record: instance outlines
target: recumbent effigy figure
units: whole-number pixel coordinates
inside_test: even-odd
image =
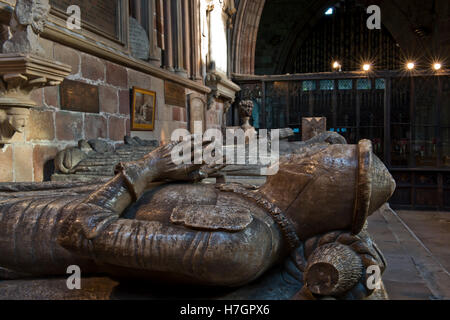
[[[239,287],[246,286],[264,275],[269,269],[290,259],[303,277],[303,286],[296,297],[300,299],[320,299],[326,297],[345,299],[361,299],[371,296],[374,288],[367,288],[368,266],[378,266],[382,272],[386,267],[383,257],[364,229],[367,217],[387,202],[395,188],[395,183],[386,168],[372,152],[370,141],[361,141],[358,145],[332,144],[323,142],[330,137],[326,133],[324,139],[314,138],[280,160],[280,170],[258,189],[235,184],[211,185],[195,183],[219,170],[222,166],[190,165],[175,165],[171,160],[171,151],[177,143],[158,148],[139,161],[119,164],[115,178],[95,190],[86,186],[73,186],[69,189],[52,185],[15,185],[3,186],[3,191],[9,190],[16,192],[0,193],[0,266],[5,269],[34,276],[64,275],[68,266],[77,265],[86,273],[102,272],[114,276],[156,280],[163,283],[185,284],[218,287]]]

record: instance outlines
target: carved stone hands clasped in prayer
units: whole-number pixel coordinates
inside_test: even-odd
[[[172,181],[198,182],[221,170],[225,165],[213,163],[214,164],[206,164],[203,159],[200,163],[194,163],[194,159],[202,159],[204,149],[210,145],[212,141],[208,141],[195,145],[195,136],[190,136],[181,142],[172,142],[155,150],[139,161],[119,164],[116,169],[116,173],[122,173],[126,180],[127,185],[135,198],[135,200],[139,199],[149,184],[157,182]],[[190,150],[190,154],[182,156],[185,160],[190,158],[190,163],[177,163],[174,159],[177,150],[183,151]]]

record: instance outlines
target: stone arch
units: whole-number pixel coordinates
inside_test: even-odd
[[[259,26],[266,2],[266,0],[239,0],[237,13],[235,21],[232,42],[232,72],[238,74],[254,74],[255,70],[255,66],[256,44],[258,36]],[[369,1],[361,0],[368,5],[375,4],[381,6],[383,24],[389,31],[395,40],[409,53],[413,51],[422,51],[427,48],[427,44],[414,33],[414,25],[410,20],[406,12],[402,11],[398,4],[388,0],[373,0]],[[304,21],[300,21],[283,44],[280,52],[278,61],[281,61],[275,70],[280,73],[290,54],[298,44],[296,40],[299,36],[299,33],[304,32],[305,26],[311,26],[323,13],[323,9],[336,3],[339,0],[320,0],[314,1],[314,5],[306,9],[311,11],[311,19]]]
[[[266,0],[240,0],[239,2],[232,40],[232,72],[240,74],[254,74],[256,47],[256,43],[260,21]]]

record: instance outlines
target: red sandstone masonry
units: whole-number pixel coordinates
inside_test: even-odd
[[[131,123],[130,119],[126,119],[126,135],[129,136],[130,136],[131,132],[131,128],[130,123]]]
[[[57,87],[48,87],[44,88],[43,93],[44,91],[44,102],[46,106],[50,106],[52,107],[59,108],[60,107],[59,100],[59,86],[55,86]]]
[[[14,158],[14,162],[15,182],[28,182],[33,181],[33,145],[15,145],[13,150]]]
[[[173,115],[172,120],[175,121],[181,121],[181,113],[180,108],[176,107],[173,107]]]
[[[12,146],[6,146],[2,149],[0,149],[0,183],[3,182],[9,182],[13,181],[13,159]]]
[[[83,118],[82,113],[58,112],[56,115],[56,139],[63,141],[77,141],[83,139]]]
[[[49,48],[49,53],[53,55],[55,59],[72,67],[72,74],[69,79],[97,85],[99,89],[101,114],[79,113],[60,110],[60,103],[59,86],[36,90],[31,94],[38,107],[31,109],[31,115],[25,134],[16,134],[12,140],[13,145],[5,147],[0,153],[0,182],[25,181],[32,181],[41,182],[50,178],[53,160],[58,152],[66,147],[75,146],[80,139],[108,139],[116,143],[123,143],[123,137],[130,134],[130,109],[131,99],[130,90],[133,86],[157,92],[157,102],[155,130],[151,132],[139,132],[144,139],[161,139],[163,127],[165,140],[177,128],[187,128],[186,119],[186,109],[164,105],[164,80],[107,61],[50,41],[45,41],[44,45]]]
[[[108,62],[106,62],[106,82],[111,85],[116,87],[123,88],[127,88],[128,86],[128,80],[127,70],[126,68],[119,65]]]
[[[41,140],[53,141],[55,137],[54,120],[53,115],[54,117],[54,111],[40,111],[32,109],[30,115],[30,119],[28,124],[26,141]]]
[[[85,117],[85,139],[88,140],[92,139],[101,138],[106,139],[107,137],[107,119],[103,116],[95,114],[86,114]]]
[[[58,148],[53,146],[35,145],[33,151],[33,157],[34,179],[35,182],[44,182],[44,170],[45,166],[48,162],[53,160],[56,156],[58,152]]]
[[[95,57],[82,53],[81,56],[82,56],[81,65],[82,76],[87,79],[95,81],[104,81],[105,79],[105,65],[103,61]]]
[[[119,95],[119,113],[125,115],[130,115],[130,104],[131,106],[130,99],[130,91],[126,89],[127,90],[120,90]]]
[[[123,118],[119,118],[112,116],[109,119],[109,139],[115,141],[123,141],[126,131],[125,119]]]
[[[131,69],[127,69],[128,73],[128,87],[131,88],[135,86],[146,90],[150,90],[152,85],[151,76]]]
[[[80,60],[81,62],[80,54],[75,50],[65,46],[60,45],[55,43],[54,48],[54,56],[55,60],[69,65],[73,68],[72,69],[71,74],[74,75],[79,73],[80,71]]]
[[[114,114],[118,113],[119,110],[118,105],[118,94],[117,89],[109,87],[101,86],[99,87],[100,103],[100,111],[103,112]]]
[[[31,100],[35,102],[38,105],[36,106],[41,106],[43,103],[44,89],[36,89],[38,90],[34,90],[31,94]]]

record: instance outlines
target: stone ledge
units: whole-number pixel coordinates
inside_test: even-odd
[[[156,77],[175,82],[188,88],[203,93],[210,93],[211,89],[197,82],[182,77],[146,62],[135,59],[116,49],[109,48],[101,44],[67,31],[57,25],[48,23],[42,36],[48,39],[62,44],[74,49],[82,51],[121,65]]]

